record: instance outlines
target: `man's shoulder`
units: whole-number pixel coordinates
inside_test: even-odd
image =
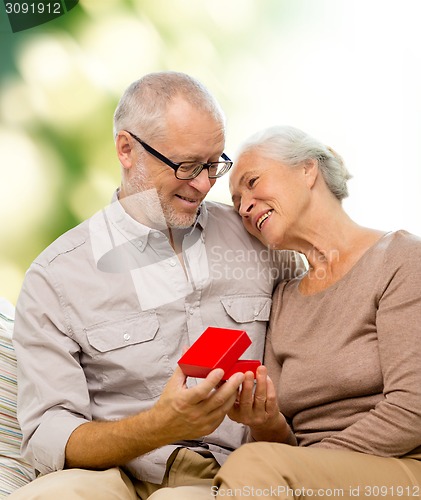
[[[241,218],[235,210],[233,206],[223,203],[215,201],[206,201],[205,205],[206,209],[206,222],[205,231],[208,236],[212,235],[217,238],[230,244],[242,244],[248,247],[260,247],[261,245],[259,241],[248,233],[244,226]]]
[[[241,220],[240,216],[238,214],[235,210],[233,206],[223,202],[206,200],[204,203],[208,212],[217,214],[221,213],[225,213],[236,217],[236,219]]]
[[[207,215],[208,224],[212,225],[216,224],[220,225],[222,223],[228,224],[230,226],[235,226],[242,229],[242,231],[245,231],[242,222],[241,218],[232,205],[216,201],[207,201],[203,204],[205,204]]]
[[[34,263],[45,267],[49,266],[58,256],[70,254],[80,248],[84,246],[89,238],[89,232],[88,221],[84,221],[76,226],[68,230],[60,236],[49,245],[38,255],[34,261]]]
[[[206,230],[211,232],[217,240],[220,247],[226,246],[232,252],[236,252],[238,259],[244,259],[244,251],[248,252],[248,256],[257,256],[260,262],[282,269],[282,273],[283,279],[290,279],[298,276],[307,271],[307,264],[299,253],[291,250],[280,250],[270,249],[262,244],[258,239],[248,233],[243,224],[241,218],[232,205],[207,200],[206,205],[208,216],[208,222]]]

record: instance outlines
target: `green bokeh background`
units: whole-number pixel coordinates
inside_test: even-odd
[[[191,74],[203,81],[219,100],[228,117],[227,154],[233,154],[239,142],[258,128],[276,123],[290,123],[322,137],[356,165],[370,164],[363,171],[362,180],[379,156],[377,141],[387,143],[390,139],[373,133],[384,120],[379,111],[393,112],[399,141],[407,138],[413,149],[409,150],[399,143],[392,152],[392,159],[406,160],[405,153],[415,165],[411,183],[393,180],[390,191],[385,187],[385,201],[393,194],[405,197],[409,207],[400,212],[395,207],[396,221],[389,214],[387,221],[402,227],[407,214],[419,208],[414,200],[420,188],[420,123],[419,76],[414,69],[420,66],[417,1],[403,0],[396,11],[397,2],[349,0],[80,0],[78,6],[58,19],[25,31],[12,34],[4,10],[0,8],[0,221],[0,294],[15,303],[26,270],[36,255],[58,236],[108,203],[119,182],[119,168],[112,138],[112,116],[119,97],[129,83],[149,71],[180,70]],[[353,187],[354,199],[371,199],[374,191],[363,183]],[[211,198],[230,202],[225,179],[213,189]],[[375,212],[350,206],[351,212],[367,218],[368,224],[380,226]],[[386,84],[387,103],[377,84],[376,76]],[[367,155],[374,142],[376,151],[372,158]],[[415,224],[408,229],[418,232],[420,227]]]

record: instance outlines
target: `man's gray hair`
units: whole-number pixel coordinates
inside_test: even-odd
[[[310,159],[317,160],[319,168],[328,187],[335,196],[340,201],[348,196],[348,192],[347,181],[352,177],[345,166],[341,156],[337,154],[334,150],[315,139],[299,129],[289,126],[274,126],[266,129],[253,135],[243,143],[238,153],[238,156],[249,151],[256,151],[264,157],[270,159],[284,163],[288,166],[294,167]]]
[[[132,83],[125,91],[114,113],[114,125],[113,130],[115,139],[119,131],[128,130],[138,134],[146,141],[166,133],[166,126],[165,114],[169,103],[176,97],[180,96],[199,110],[209,114],[224,126],[225,122],[224,114],[219,104],[204,85],[196,79],[184,73],[171,71],[163,71],[149,74]]]

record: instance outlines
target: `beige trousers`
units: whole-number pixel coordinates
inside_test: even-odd
[[[9,496],[10,500],[72,500],[76,499],[127,500],[211,500],[216,498],[240,498],[313,499],[322,497],[352,499],[359,497],[373,500],[392,499],[420,499],[421,471],[421,461],[410,459],[383,458],[349,451],[294,447],[271,443],[253,443],[244,446],[232,453],[221,469],[212,457],[204,457],[186,449],[179,450],[169,461],[163,484],[157,485],[130,479],[118,468],[101,471],[74,469],[56,472],[40,477]]]
[[[210,495],[213,478],[219,468],[218,464],[212,456],[205,457],[187,449],[179,449],[174,452],[168,462],[163,484],[159,485],[140,481],[128,477],[120,468],[114,468],[103,471],[95,471],[83,469],[69,469],[55,472],[41,476],[13,493],[8,498],[12,500],[96,500],[135,500],[142,499],[159,500],[161,488],[165,491],[177,491],[171,498],[183,500],[196,500],[212,498]]]
[[[293,447],[283,444],[257,442],[244,445],[232,453],[216,475],[212,492],[216,495],[216,487],[219,487],[217,498],[251,498],[302,499],[326,497],[338,499],[354,499],[358,497],[374,500],[391,499],[420,499],[421,471],[421,461],[413,459],[403,459],[379,457],[350,451],[318,448]]]

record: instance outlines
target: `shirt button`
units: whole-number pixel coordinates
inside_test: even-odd
[[[192,307],[189,311],[189,314],[192,315],[194,314],[194,310]]]
[[[174,259],[170,259],[172,260],[169,260],[169,264],[173,267],[177,264],[176,263]]]
[[[130,339],[130,334],[129,334],[126,332],[123,336],[124,340],[127,341]]]
[[[256,317],[260,314],[259,313],[258,311],[254,311],[254,317]]]
[[[160,234],[156,232],[154,233],[153,234],[154,238],[158,239],[159,237],[160,239]]]

